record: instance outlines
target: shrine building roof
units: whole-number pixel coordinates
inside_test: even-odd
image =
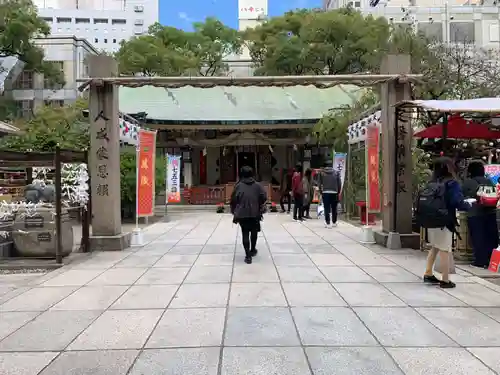
[[[330,109],[352,104],[361,96],[365,89],[354,85],[341,84],[326,88],[319,88],[311,86],[267,87],[251,86],[241,87],[237,86],[202,88],[190,86],[171,88],[149,86],[135,87],[119,87],[119,108],[122,113],[134,114],[143,112],[147,113],[146,122],[157,123],[184,123],[209,122],[234,123],[294,121],[308,123],[313,123],[323,116]]]

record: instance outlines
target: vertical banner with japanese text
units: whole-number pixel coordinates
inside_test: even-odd
[[[180,203],[181,201],[180,181],[181,163],[181,156],[172,155],[168,155],[167,158],[167,203]]]
[[[335,151],[334,156],[333,168],[340,174],[342,188],[344,186],[345,176],[346,162],[347,154],[345,153],[336,153]],[[342,192],[339,192],[340,196]]]
[[[155,167],[156,145],[156,132],[142,129],[139,129],[139,146],[138,175],[137,179],[139,184],[137,191],[138,193],[138,198],[137,213],[138,217],[148,217],[154,215],[155,187]]]
[[[367,211],[373,213],[377,213],[381,211],[381,201],[379,175],[379,154],[380,132],[379,128],[375,124],[371,124],[366,127],[366,143],[367,163],[366,167],[367,171],[367,182],[368,196]]]

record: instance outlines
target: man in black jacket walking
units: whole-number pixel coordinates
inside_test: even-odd
[[[322,200],[324,207],[325,227],[330,228],[337,225],[337,212],[340,192],[342,188],[340,174],[332,168],[333,163],[331,160],[327,160],[325,168],[321,172],[319,178],[319,188],[322,195]],[[332,222],[330,225],[330,213],[331,211],[331,218]]]
[[[257,254],[256,244],[258,235],[261,229],[260,224],[267,199],[267,194],[261,185],[254,180],[252,167],[247,166],[243,166],[240,172],[240,179],[235,187],[231,197],[231,212],[233,215],[233,222],[239,224],[241,228],[243,245],[245,250],[245,261],[248,265],[252,263],[252,257]]]

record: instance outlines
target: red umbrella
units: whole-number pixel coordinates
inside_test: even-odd
[[[468,120],[465,119],[459,116],[452,116],[448,119],[447,134],[447,138],[458,139],[500,139],[500,130],[493,129],[484,124]],[[443,138],[443,124],[435,124],[414,134],[414,137],[419,138]]]

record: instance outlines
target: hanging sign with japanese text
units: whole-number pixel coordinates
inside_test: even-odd
[[[139,158],[137,167],[138,179],[138,198],[137,213],[138,217],[146,217],[154,215],[155,182],[156,132],[142,129],[139,129]]]
[[[366,142],[367,163],[366,167],[367,171],[368,205],[367,204],[368,212],[377,213],[381,211],[381,201],[379,175],[379,154],[380,130],[375,124],[371,124],[366,127],[366,135],[367,133]]]
[[[168,155],[167,158],[167,195],[168,203],[180,203],[181,201],[180,181],[181,163],[181,157],[174,155]]]
[[[344,184],[346,171],[346,164],[347,154],[345,153],[340,153],[334,152],[333,168],[339,173],[341,181],[341,185],[343,188]],[[339,196],[341,195],[342,191],[339,191]]]

